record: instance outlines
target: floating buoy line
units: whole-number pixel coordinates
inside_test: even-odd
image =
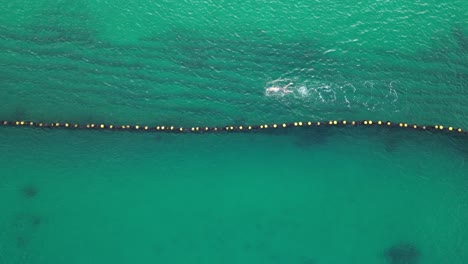
[[[14,121],[7,121],[5,120],[0,122],[0,126],[28,127],[53,129],[90,130],[132,131],[153,132],[178,133],[192,133],[241,132],[282,129],[300,127],[344,127],[367,126],[391,127],[424,131],[435,131],[468,135],[467,131],[460,128],[456,128],[451,126],[435,125],[419,125],[400,122],[364,120],[362,121],[331,120],[322,122],[302,121],[287,123],[261,124],[259,125],[230,125],[218,127],[199,126],[193,127],[183,127],[168,125],[149,126],[143,125],[119,125],[99,123],[77,124],[79,123],[63,123],[59,122],[51,123],[27,121],[22,120]]]

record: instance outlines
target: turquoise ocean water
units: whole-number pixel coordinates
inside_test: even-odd
[[[431,264],[468,262],[468,140],[466,136],[394,129],[325,127],[239,134],[172,134],[58,130],[0,127],[0,263],[295,263],[302,264],[347,263]],[[468,128],[468,5],[465,0],[375,1],[238,1],[170,1],[72,0],[0,1],[0,119],[60,122],[201,126],[276,123],[307,120],[390,120]],[[265,88],[291,83],[292,94],[267,96]]]

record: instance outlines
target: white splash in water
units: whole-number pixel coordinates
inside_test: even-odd
[[[306,86],[300,86],[297,91],[301,97],[307,97],[311,94],[310,93]]]
[[[369,111],[389,111],[398,112],[400,108],[399,96],[398,91],[395,87],[396,81],[389,82],[370,80],[359,83],[354,83],[350,81],[338,82],[325,82],[313,80],[307,80],[303,81],[298,78],[280,78],[270,82],[264,87],[266,96],[271,96],[283,98],[290,102],[299,102],[306,107],[321,108],[325,107],[355,109],[363,108]],[[291,82],[296,83],[290,86],[288,93],[281,92],[283,87]],[[268,91],[269,88],[278,92],[273,93]]]

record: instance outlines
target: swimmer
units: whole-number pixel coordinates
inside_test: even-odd
[[[292,93],[293,91],[287,89],[294,83],[289,83],[288,85],[281,87],[277,86],[273,86],[266,89],[266,93],[270,94],[273,93],[277,93],[282,92],[283,94]]]

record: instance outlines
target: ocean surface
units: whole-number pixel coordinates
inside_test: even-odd
[[[319,127],[250,133],[176,134],[0,127],[0,263],[82,264],[89,263],[166,263],[417,264],[468,263],[468,137],[464,135],[371,127]],[[468,5],[466,0],[366,1],[289,0],[171,1],[73,0],[0,1],[0,120],[17,120],[144,125],[214,126],[333,120],[387,120],[468,128]],[[291,93],[268,94],[266,88],[290,84]]]

